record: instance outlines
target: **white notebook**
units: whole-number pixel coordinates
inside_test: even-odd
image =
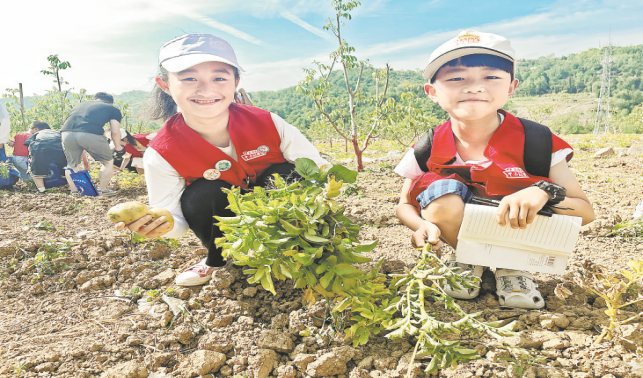
[[[560,274],[564,272],[568,258],[573,251],[581,228],[581,218],[555,214],[551,217],[537,215],[533,223],[525,229],[512,229],[509,225],[501,227],[496,220],[497,207],[472,204],[466,204],[464,218],[459,232],[456,253],[457,262],[501,268],[520,269],[540,272]]]

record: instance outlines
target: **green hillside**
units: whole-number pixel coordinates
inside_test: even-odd
[[[505,107],[521,116],[536,118],[542,122],[558,124],[563,132],[587,132],[593,130],[593,119],[598,95],[600,91],[602,68],[600,62],[604,56],[604,49],[591,49],[585,52],[559,57],[550,56],[518,61],[516,77],[521,80],[515,97]],[[641,79],[643,75],[643,45],[627,47],[614,47],[612,51],[611,107],[616,116],[624,117],[643,102]],[[314,114],[312,101],[304,96],[297,94],[295,86],[278,91],[266,91],[252,92],[251,96],[256,106],[275,112],[292,124],[302,129],[307,129],[309,114]],[[427,111],[432,111],[438,118],[445,119],[445,113],[424,95],[423,85],[426,81],[422,76],[420,71],[391,71],[389,94],[398,99],[403,90],[410,90],[425,98],[422,107]],[[333,90],[338,96],[344,95],[341,89],[344,84],[343,75],[337,70],[332,76]],[[374,93],[374,81],[371,76],[372,70],[364,74],[362,89],[367,93]],[[357,73],[351,72],[352,77]]]
[[[594,114],[601,83],[602,68],[600,63],[604,56],[604,49],[595,48],[580,53],[557,57],[552,55],[535,59],[518,60],[516,76],[520,81],[516,95],[509,102],[505,108],[521,116],[527,117],[549,125],[558,132],[573,133],[590,132],[593,128]],[[643,112],[643,86],[641,82],[643,75],[643,45],[612,48],[611,107],[614,119],[619,122],[627,120],[629,126],[621,127],[621,131],[639,132],[640,125],[632,129],[632,122],[642,123],[637,115]],[[310,99],[297,93],[295,86],[276,91],[259,91],[249,93],[256,106],[274,112],[302,130],[308,129],[310,115],[317,116]],[[446,114],[424,94],[423,86],[426,81],[418,71],[391,69],[388,95],[398,100],[402,92],[414,92],[422,99],[420,106],[426,112],[432,113],[439,119],[446,119]],[[129,104],[130,121],[133,125],[139,120],[148,92],[136,90],[116,95],[115,99]],[[364,73],[360,91],[365,94],[374,94],[373,67],[367,67]],[[339,97],[346,96],[343,91],[344,79],[341,71],[335,71],[331,76],[332,85],[331,92]],[[25,103],[27,110],[33,105],[34,97],[26,96]],[[0,103],[10,102],[10,99],[1,98]],[[357,72],[350,72],[351,79],[355,78]],[[361,111],[372,110],[367,108]]]

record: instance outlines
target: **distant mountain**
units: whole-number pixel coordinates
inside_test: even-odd
[[[559,93],[592,93],[597,96],[600,90],[602,69],[601,62],[605,50],[594,48],[580,53],[557,57],[552,55],[535,59],[518,60],[516,76],[520,81],[516,96],[536,96]],[[643,45],[623,47],[613,47],[612,54],[611,104],[613,109],[626,115],[635,106],[643,103]],[[312,101],[305,96],[298,94],[295,86],[277,91],[259,91],[249,93],[256,106],[274,112],[301,129],[307,129],[309,114],[315,114]],[[444,112],[424,95],[423,85],[426,81],[422,76],[420,71],[405,70],[399,71],[391,69],[389,95],[398,98],[402,92],[411,90],[424,99],[422,106],[425,110],[433,112],[440,118],[444,118]],[[116,95],[115,99],[128,103],[135,121],[139,112],[143,109],[149,92],[135,90]],[[330,76],[333,83],[332,91],[336,96],[345,97],[343,73],[336,71]],[[372,94],[375,90],[375,82],[372,76],[372,68],[367,68],[363,76],[361,87],[362,92]],[[27,96],[24,103],[27,108],[31,108],[33,97]],[[350,72],[349,77],[354,78],[357,72]],[[0,103],[6,103],[9,99],[0,99]]]
[[[600,91],[602,70],[601,61],[604,57],[604,49],[594,48],[581,53],[558,57],[552,55],[535,59],[518,60],[516,76],[520,81],[516,96],[536,96],[559,93],[594,93],[597,97]],[[643,103],[643,45],[612,48],[611,90],[611,108],[626,115],[635,106]],[[250,93],[255,105],[278,114],[292,124],[302,129],[307,128],[309,114],[314,114],[313,102],[308,98],[297,93],[294,86],[277,91],[262,91]],[[389,95],[398,98],[405,84],[410,86],[414,92],[425,99],[424,108],[435,112],[440,118],[444,118],[444,113],[424,94],[423,86],[426,81],[422,76],[421,71],[401,71],[391,70]],[[338,96],[344,96],[344,83],[343,74],[336,70],[331,77],[333,84],[332,91]],[[365,93],[374,93],[374,81],[369,70],[365,71],[361,88]],[[352,78],[357,72],[350,72]]]

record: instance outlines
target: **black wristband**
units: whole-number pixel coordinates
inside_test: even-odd
[[[546,205],[555,205],[563,201],[566,197],[566,189],[561,186],[551,182],[543,180],[535,183],[531,185],[537,187],[541,189],[552,196],[547,202]]]

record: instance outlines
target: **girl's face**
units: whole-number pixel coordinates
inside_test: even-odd
[[[228,108],[233,100],[238,81],[235,77],[234,70],[230,65],[219,62],[204,62],[183,71],[168,74],[168,79],[167,83],[157,77],[156,81],[162,90],[171,95],[186,119],[195,118],[210,119],[228,115]]]

